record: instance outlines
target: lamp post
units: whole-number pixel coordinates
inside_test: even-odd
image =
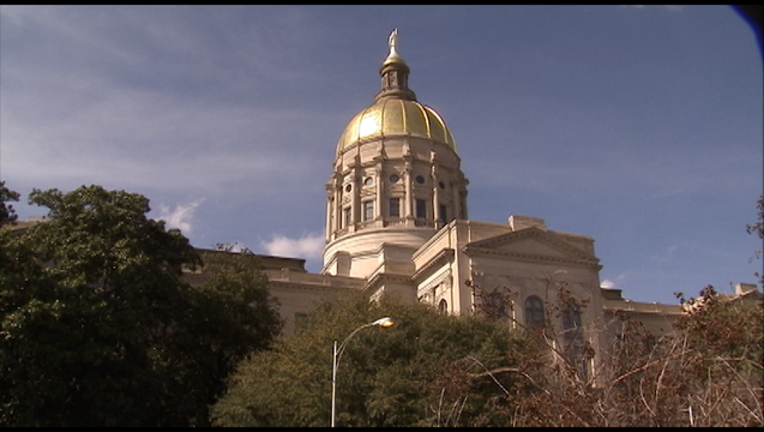
[[[393,318],[385,317],[370,323],[365,324],[357,328],[347,336],[338,348],[336,339],[334,342],[332,356],[332,388],[331,411],[331,427],[335,427],[336,387],[337,370],[341,359],[341,356],[350,339],[358,332],[363,329],[368,327],[377,326],[383,328],[392,328],[397,323]]]

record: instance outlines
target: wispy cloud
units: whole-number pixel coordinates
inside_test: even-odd
[[[278,256],[305,258],[307,260],[316,260],[321,258],[325,242],[324,235],[320,233],[309,233],[295,239],[280,235],[272,235],[271,240],[261,242],[261,246],[266,250],[268,254]]]
[[[622,273],[612,279],[605,279],[601,281],[600,287],[607,289],[614,289],[618,288],[619,284],[624,281],[627,277],[627,273]]]
[[[650,260],[659,264],[663,264],[668,262],[675,258],[680,250],[684,255],[688,256],[695,251],[695,242],[682,242],[682,243],[673,245],[668,247],[663,250],[651,256]]]
[[[168,228],[178,228],[186,235],[193,231],[193,227],[192,223],[195,210],[204,202],[204,197],[190,203],[184,204],[179,204],[173,209],[165,205],[160,205],[160,219],[164,220],[167,224]]]

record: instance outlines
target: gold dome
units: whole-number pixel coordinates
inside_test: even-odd
[[[354,116],[345,128],[337,144],[337,155],[360,142],[382,138],[408,136],[425,138],[445,145],[456,153],[456,146],[452,133],[437,112],[431,108],[417,102],[414,92],[409,89],[408,84],[409,67],[397,52],[398,29],[394,29],[388,40],[389,53],[381,65],[379,72],[382,79],[382,87],[375,97],[374,103]]]
[[[456,146],[452,133],[440,116],[435,110],[416,101],[397,98],[382,98],[360,112],[348,123],[338,141],[337,150],[338,155],[360,141],[366,141],[384,137],[407,136],[426,138],[446,145],[455,152]]]

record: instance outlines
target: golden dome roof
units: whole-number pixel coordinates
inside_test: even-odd
[[[353,117],[345,128],[338,142],[337,149],[338,155],[348,148],[359,142],[385,137],[402,136],[423,137],[444,144],[456,152],[456,146],[452,133],[438,113],[433,109],[416,101],[392,97],[380,99]]]
[[[452,133],[438,113],[433,109],[418,102],[414,93],[408,87],[408,78],[409,68],[397,52],[397,28],[391,34],[388,41],[389,53],[379,69],[382,80],[382,87],[375,97],[374,103],[354,116],[345,128],[337,144],[337,155],[361,141],[366,141],[384,137],[407,136],[426,138],[446,145],[455,152],[456,146]]]

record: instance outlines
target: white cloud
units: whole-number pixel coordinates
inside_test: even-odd
[[[601,281],[600,287],[607,289],[618,289],[618,283],[623,282],[627,278],[627,274],[624,272],[612,279],[605,279]]]
[[[299,238],[295,239],[280,235],[273,235],[270,241],[265,241],[261,242],[261,246],[266,250],[269,255],[289,257],[299,257],[308,260],[319,259],[322,255],[323,250],[325,243],[324,235],[321,233],[309,233]]]
[[[167,224],[168,228],[178,228],[186,235],[193,231],[192,221],[196,208],[205,200],[202,198],[187,204],[178,204],[172,211],[167,205],[160,205],[160,215],[159,219],[165,220]]]

